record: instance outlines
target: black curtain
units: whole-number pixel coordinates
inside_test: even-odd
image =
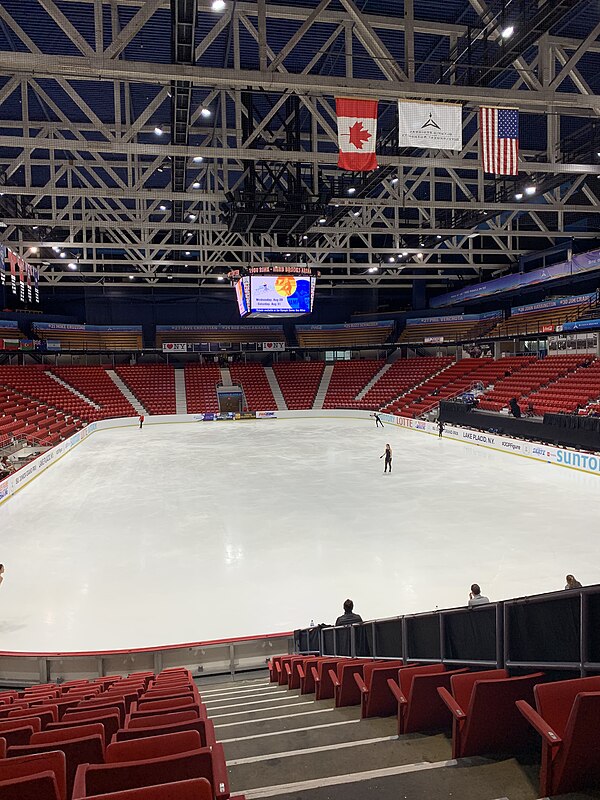
[[[492,606],[480,606],[444,615],[444,641],[446,658],[470,661],[474,660],[497,661],[496,646],[496,609]]]
[[[578,593],[565,592],[564,598],[542,602],[522,602],[508,606],[508,631],[509,653],[504,655],[511,661],[550,662],[580,662],[580,599]]]

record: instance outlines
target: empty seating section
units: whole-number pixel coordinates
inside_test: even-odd
[[[230,368],[230,372],[233,382],[242,386],[244,393],[245,401],[248,409],[253,410],[269,410],[277,408],[275,400],[263,366],[260,364],[233,364]]]
[[[488,385],[489,380],[495,380],[497,375],[522,368],[527,363],[527,359],[506,359],[501,362],[496,362],[486,358],[474,359],[468,358],[455,363],[451,367],[409,392],[384,410],[406,416],[415,417],[432,410],[436,408],[441,400],[447,400],[476,388],[480,388],[480,384]]]
[[[223,745],[217,742],[213,725],[190,673],[185,669],[174,668],[155,675],[149,672],[34,687],[19,692],[12,690],[0,693],[0,745],[7,750],[0,754],[0,797],[12,800],[79,800],[97,796],[135,800],[228,800],[230,793]],[[185,704],[187,721],[177,726],[169,721]],[[230,800],[245,800],[242,795]]]
[[[323,406],[327,409],[340,408],[362,408],[361,402],[356,400],[356,396],[375,376],[383,366],[385,362],[381,360],[358,360],[354,361],[339,361],[335,362]]]
[[[136,366],[118,366],[115,371],[135,396],[147,410],[151,414],[176,414],[175,373],[173,367],[166,365],[135,365]]]
[[[550,357],[542,360],[534,360],[522,369],[513,374],[498,381],[491,391],[485,393],[479,400],[479,408],[486,410],[499,411],[506,407],[510,399],[514,397],[519,401],[526,401],[527,397],[536,391],[573,372],[590,358],[585,356],[569,356]]]
[[[250,343],[270,341],[275,342],[285,342],[285,336],[283,326],[249,325],[227,326],[210,325],[202,326],[156,326],[156,347],[161,348],[164,343]]]
[[[279,362],[273,366],[276,377],[287,405],[289,409],[308,409],[312,408],[320,383],[324,368],[324,362]]]
[[[360,402],[363,409],[376,410],[384,406],[439,372],[449,367],[452,362],[451,358],[426,357],[404,360],[397,360],[382,375],[367,392]]]
[[[571,373],[551,383],[546,387],[532,393],[526,398],[526,403],[532,407],[533,412],[538,416],[548,412],[553,413],[559,412],[574,413],[582,409],[585,414],[585,408],[590,401],[600,399],[600,360],[596,359],[590,363],[580,367]]]
[[[536,310],[534,305],[530,310],[517,312],[513,309],[510,317],[498,323],[486,336],[497,337],[544,333],[550,333],[554,331],[557,325],[561,325],[566,322],[577,320],[590,306],[590,300],[587,298],[578,303]]]
[[[409,318],[397,342],[402,344],[415,343],[425,344],[425,339],[436,339],[442,342],[470,341],[486,335],[496,323],[498,319],[473,319],[471,315],[465,315],[464,319],[457,316],[439,317],[434,317],[426,321],[412,322]]]
[[[185,365],[185,381],[188,413],[217,413],[219,409],[216,387],[221,379],[220,369],[215,365]]]
[[[326,349],[338,349],[383,344],[389,340],[394,330],[393,320],[386,323],[369,325],[365,323],[349,324],[342,326],[305,326],[297,325],[295,329],[298,343],[301,347],[316,347]]]
[[[23,338],[25,337],[18,327],[17,323],[11,320],[6,320],[0,319],[0,340],[15,340]]]
[[[111,378],[104,367],[96,366],[67,366],[52,368],[52,372],[65,382],[91,400],[100,407],[95,418],[127,417],[135,415],[136,411]]]
[[[141,350],[143,343],[141,326],[92,326],[77,324],[54,325],[50,327],[45,323],[33,323],[32,329],[38,339],[45,340],[59,341],[62,349],[71,350]]]
[[[43,367],[33,366],[0,366],[0,435],[8,434],[13,438],[23,438],[33,444],[46,445],[53,445],[70,435],[85,424],[99,418],[98,411],[90,404],[52,378]]]

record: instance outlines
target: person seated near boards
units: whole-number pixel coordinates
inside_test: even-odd
[[[478,584],[474,583],[471,587],[471,590],[469,596],[468,606],[471,607],[484,604],[491,602],[488,597],[481,594],[481,590]]]
[[[352,599],[346,599],[343,605],[344,614],[336,619],[335,625],[337,626],[350,625],[363,622],[362,618],[357,614],[353,613],[354,605]]]
[[[582,584],[571,574],[567,574],[566,577],[566,581],[565,590],[575,589],[582,588]]]

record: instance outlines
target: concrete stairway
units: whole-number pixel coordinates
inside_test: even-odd
[[[221,381],[224,386],[232,386],[233,383],[230,371],[228,367],[220,367]]]
[[[215,725],[217,740],[224,744],[232,795],[243,793],[247,800],[280,797],[284,800],[443,800],[454,798],[464,800],[536,800],[537,769],[520,765],[515,758],[498,761],[482,758],[454,761],[451,756],[451,743],[446,734],[396,736],[396,717],[360,720],[359,706],[336,709],[333,700],[314,702],[314,695],[303,695],[269,683],[267,677],[257,680],[199,684],[201,696]]]
[[[358,400],[362,400],[367,393],[384,374],[389,370],[392,365],[393,364],[389,362],[385,364],[357,395],[355,399]]]
[[[176,414],[187,414],[187,400],[185,378],[185,373],[184,369],[175,369],[175,383],[176,405]]]
[[[317,391],[313,405],[313,409],[323,409],[324,402],[331,378],[333,371],[333,365],[326,365],[324,369],[319,387]]]
[[[131,391],[129,388],[117,374],[114,370],[106,370],[107,374],[115,384],[120,391],[124,395],[134,408],[138,414],[148,415],[148,412],[136,396]]]
[[[84,394],[77,390],[72,386],[52,372],[47,370],[46,375],[47,375],[58,383],[97,410],[101,408],[101,407]]]
[[[287,410],[287,405],[272,367],[265,367],[265,372],[278,410]]]

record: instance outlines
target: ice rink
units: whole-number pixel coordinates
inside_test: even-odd
[[[464,604],[473,580],[493,599],[563,588],[567,571],[586,584],[599,581],[600,543],[597,520],[600,478],[391,426],[377,430],[371,420],[301,419],[219,423],[172,424],[114,429],[94,434],[0,507],[0,560],[7,568],[1,588],[0,649],[6,651],[72,651],[151,646],[291,630],[315,622],[333,622],[348,595],[364,619]],[[394,451],[393,474],[385,476],[379,456],[389,440]]]

